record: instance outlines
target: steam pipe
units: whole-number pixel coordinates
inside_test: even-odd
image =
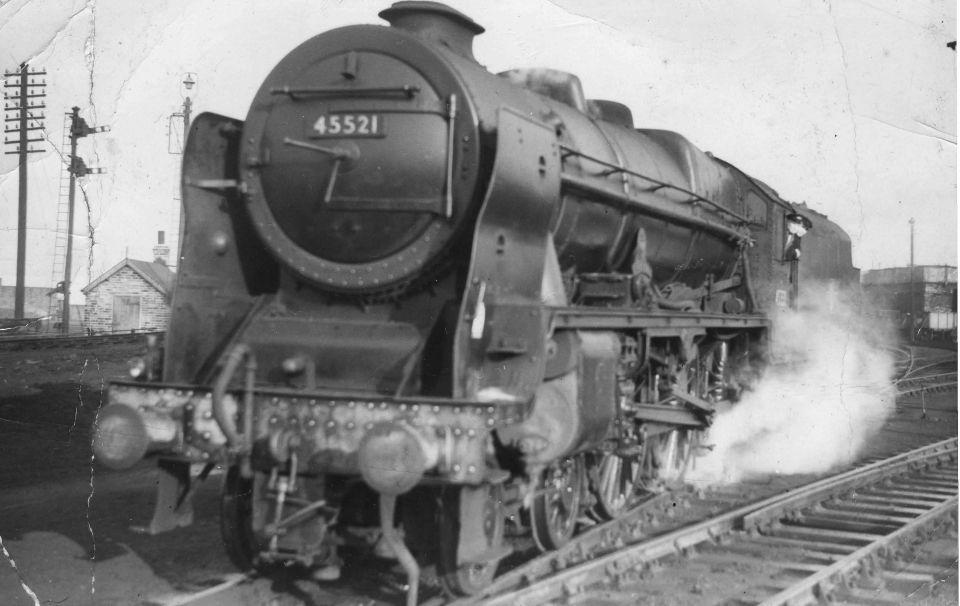
[[[697,303],[692,300],[682,300],[672,301],[664,298],[657,287],[653,284],[653,291],[656,304],[660,307],[664,309],[679,311],[690,311],[697,308]]]
[[[620,165],[611,163],[588,155],[565,145],[561,145],[561,150],[566,154],[576,156],[601,165],[607,167],[606,175],[619,173],[636,177],[652,183],[660,188],[665,188],[683,193],[690,196],[693,201],[706,204],[711,207],[717,212],[728,215],[742,224],[750,223],[747,218],[717,203],[694,192],[668,182],[662,181],[632,170]],[[601,131],[604,139],[610,141],[605,132]]]
[[[757,308],[756,300],[751,279],[751,272],[749,262],[749,256],[745,246],[741,250],[741,257],[743,269],[743,282],[747,295],[749,304],[748,309],[751,312],[756,312]]]
[[[381,493],[379,497],[379,508],[381,527],[383,536],[389,546],[397,556],[400,563],[407,575],[408,584],[406,606],[416,606],[418,601],[418,591],[420,568],[394,527],[394,520],[396,500],[396,495]]]
[[[229,353],[223,369],[215,382],[212,395],[212,409],[213,415],[225,436],[229,448],[244,450],[249,446],[252,433],[253,386],[256,364],[251,351],[246,344],[237,344]],[[226,411],[224,404],[224,397],[228,386],[240,363],[247,359],[244,401],[245,408],[244,431],[244,439],[238,434],[235,422]]]
[[[244,438],[243,449],[245,453],[249,453],[252,448],[254,427],[253,429],[254,387],[257,364],[252,354],[248,348],[246,357],[244,403]],[[243,477],[248,479],[253,477],[251,465],[251,456],[246,456],[242,458],[241,467],[241,472]]]
[[[695,302],[691,300],[672,301],[664,299],[658,296],[656,302],[659,307],[670,310],[681,311],[690,311],[697,308],[697,306]]]
[[[739,243],[750,239],[735,229],[676,211],[659,208],[644,203],[637,197],[613,190],[606,186],[597,184],[583,177],[565,173],[561,173],[561,181],[563,188],[587,195],[595,202],[634,212],[656,216],[660,218],[703,229],[709,232],[727,237]]]

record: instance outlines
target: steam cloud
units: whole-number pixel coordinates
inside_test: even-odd
[[[781,314],[774,322],[771,351],[773,360],[792,360],[790,364],[772,364],[753,387],[730,410],[720,413],[702,442],[713,449],[697,459],[686,475],[687,481],[699,486],[731,483],[762,474],[791,474],[823,472],[854,460],[894,408],[894,392],[890,380],[893,369],[892,355],[876,343],[868,326],[855,314],[834,304],[831,309],[792,311]]]

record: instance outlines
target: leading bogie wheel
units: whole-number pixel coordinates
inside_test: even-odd
[[[543,551],[555,550],[566,544],[574,533],[577,519],[580,513],[580,507],[585,481],[585,473],[582,456],[575,456],[556,461],[545,469],[541,476],[536,495],[531,508],[531,526],[533,537],[538,547]]]
[[[232,465],[227,469],[221,486],[220,507],[220,527],[222,539],[229,559],[239,569],[245,571],[260,567],[259,555],[264,546],[261,538],[254,528],[255,524],[254,515],[261,515],[262,508],[256,504],[260,497],[257,493],[262,492],[262,487],[252,478],[243,478],[238,465]]]
[[[471,596],[486,588],[493,581],[499,562],[499,557],[506,553],[503,542],[505,518],[501,485],[482,485],[478,486],[448,486],[443,489],[441,500],[438,554],[438,571],[441,582],[446,592],[454,596]]]

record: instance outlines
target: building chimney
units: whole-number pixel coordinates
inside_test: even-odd
[[[168,265],[169,255],[170,251],[169,247],[164,244],[165,240],[165,231],[157,231],[157,244],[153,249],[154,262],[163,264],[164,265]]]

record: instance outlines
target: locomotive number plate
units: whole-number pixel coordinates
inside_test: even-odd
[[[312,138],[355,137],[383,137],[383,118],[380,114],[372,113],[332,113],[321,115],[317,118],[312,127]]]

